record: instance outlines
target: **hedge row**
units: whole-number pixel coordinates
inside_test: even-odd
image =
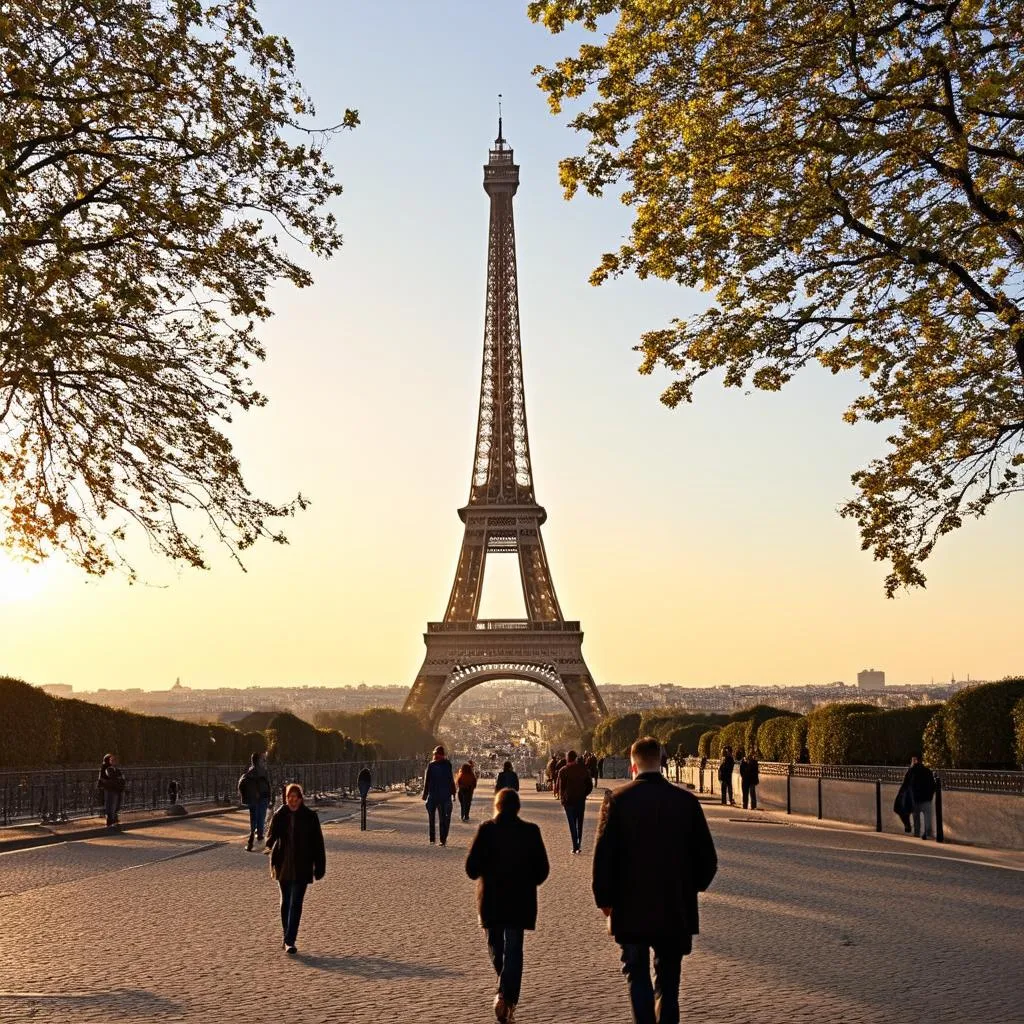
[[[729,714],[661,710],[607,717],[595,728],[593,742],[595,752],[600,756],[627,756],[629,747],[640,736],[651,735],[658,739],[672,757],[712,756],[713,739],[721,729],[729,729],[729,740],[735,748],[750,749],[756,741],[757,730],[763,722],[775,717],[796,715],[765,705],[759,705]],[[719,751],[720,742],[714,749],[714,756]]]
[[[997,682],[971,687],[957,693],[941,708],[925,730],[925,755],[928,762],[940,767],[987,769],[1011,769],[1024,764],[1024,745],[1021,732],[1023,711],[1016,710],[1024,697],[1024,679],[1012,678]]]
[[[318,730],[289,714],[276,714],[270,721],[265,734],[257,730],[243,731],[221,724],[198,724],[160,716],[142,715],[78,700],[54,697],[20,680],[0,676],[0,767],[97,764],[105,753],[115,753],[124,763],[163,763],[186,762],[245,763],[253,751],[268,752],[275,760],[316,761],[377,758],[375,746],[359,744],[332,730]]]
[[[372,708],[361,712],[329,711],[317,712],[313,719],[317,727],[336,730],[346,735],[363,739],[379,746],[385,758],[404,758],[425,755],[437,744],[437,740],[415,715],[392,708]],[[592,741],[584,741],[583,749],[587,749]]]
[[[1014,728],[1016,764],[1024,770],[1024,697],[1014,705],[1012,716]]]

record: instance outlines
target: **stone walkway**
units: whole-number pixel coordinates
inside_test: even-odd
[[[491,1021],[492,977],[475,915],[474,886],[462,870],[466,849],[485,806],[478,799],[470,826],[455,820],[448,849],[428,846],[421,802],[405,796],[373,810],[370,831],[361,834],[345,808],[324,811],[329,872],[308,894],[296,960],[280,952],[276,891],[264,856],[243,851],[246,824],[241,814],[171,823],[164,827],[0,855],[0,1022],[270,1021],[351,1024],[424,1021],[457,1024]],[[867,833],[813,828],[706,804],[722,867],[702,906],[703,931],[684,967],[683,1020],[725,1024],[889,1024],[1024,1024],[1017,954],[1024,944],[1024,859]],[[590,855],[598,803],[590,801],[583,857],[572,858],[563,814],[550,795],[525,792],[524,816],[541,824],[552,863],[552,876],[541,890],[538,932],[528,936],[521,1024],[625,1024],[631,1019],[617,952],[590,897]]]

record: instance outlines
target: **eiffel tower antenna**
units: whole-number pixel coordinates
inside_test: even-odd
[[[580,623],[565,620],[555,592],[541,534],[547,511],[535,499],[525,402],[520,331],[513,200],[519,186],[519,168],[503,135],[500,93],[498,135],[485,166],[483,187],[490,201],[483,357],[476,438],[468,502],[458,513],[466,528],[444,621],[427,623],[425,660],[404,705],[433,730],[453,700],[474,685],[492,679],[532,681],[548,688],[564,701],[581,729],[594,727],[608,712],[583,658]],[[487,555],[496,553],[517,554],[527,619],[487,620],[478,618]]]

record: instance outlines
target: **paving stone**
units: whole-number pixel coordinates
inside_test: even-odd
[[[195,1021],[204,1024],[262,1019],[345,1024],[428,1021],[461,1024],[492,1021],[493,980],[475,910],[474,885],[464,874],[464,856],[487,802],[478,798],[470,825],[455,820],[447,849],[427,845],[424,807],[413,797],[375,807],[365,834],[352,818],[325,826],[329,872],[309,890],[299,939],[300,957],[290,959],[281,951],[277,895],[264,855],[244,852],[245,827],[237,816],[182,821],[150,831],[0,855],[0,989],[0,1022],[92,1022]],[[1010,966],[1024,939],[1024,873],[1019,864],[989,865],[985,854],[884,836],[800,827],[768,828],[706,806],[721,860],[719,876],[702,901],[702,933],[683,969],[682,1019],[713,1024],[890,1024],[934,1024],[1024,1024],[1019,975]],[[524,792],[524,816],[541,824],[552,865],[551,879],[540,889],[538,931],[527,936],[523,996],[518,1018],[523,1024],[622,1024],[631,1018],[618,954],[590,894],[590,859],[598,801],[588,803],[583,857],[572,857],[565,816],[550,795]],[[324,822],[348,812],[327,809]]]

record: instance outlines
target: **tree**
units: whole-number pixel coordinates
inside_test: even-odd
[[[323,154],[327,139],[359,122],[354,110],[321,132],[304,127],[315,111],[294,74],[293,53],[286,39],[265,34],[255,17],[253,0],[3,0],[0,4],[0,526],[6,547],[36,561],[59,549],[91,574],[127,564],[118,546],[129,523],[139,524],[158,552],[196,567],[206,565],[198,533],[207,523],[234,557],[261,537],[285,541],[272,522],[305,506],[303,497],[278,505],[251,494],[223,427],[236,412],[266,403],[247,375],[251,362],[265,357],[255,328],[270,315],[268,288],[281,279],[305,287],[312,279],[283,245],[280,234],[325,258],[342,242],[334,217],[323,207],[342,190]]]
[[[585,153],[562,161],[561,178],[569,198],[581,187],[595,195],[622,183],[622,201],[635,209],[630,239],[616,252],[605,254],[591,282],[632,271],[714,291],[714,303],[704,314],[643,334],[641,373],[663,365],[677,376],[661,397],[668,406],[691,401],[698,380],[721,369],[726,385],[776,391],[813,360],[835,373],[854,369],[867,384],[844,418],[893,424],[886,452],[852,476],[857,491],[840,512],[858,523],[863,547],[890,564],[885,591],[926,584],[922,566],[938,539],[1024,486],[1024,40],[1024,0],[700,0],[654,0],[641,4],[600,0],[535,0],[528,14],[557,34],[570,22],[607,36],[537,74],[556,114],[568,100],[590,104],[570,122],[586,139]]]

